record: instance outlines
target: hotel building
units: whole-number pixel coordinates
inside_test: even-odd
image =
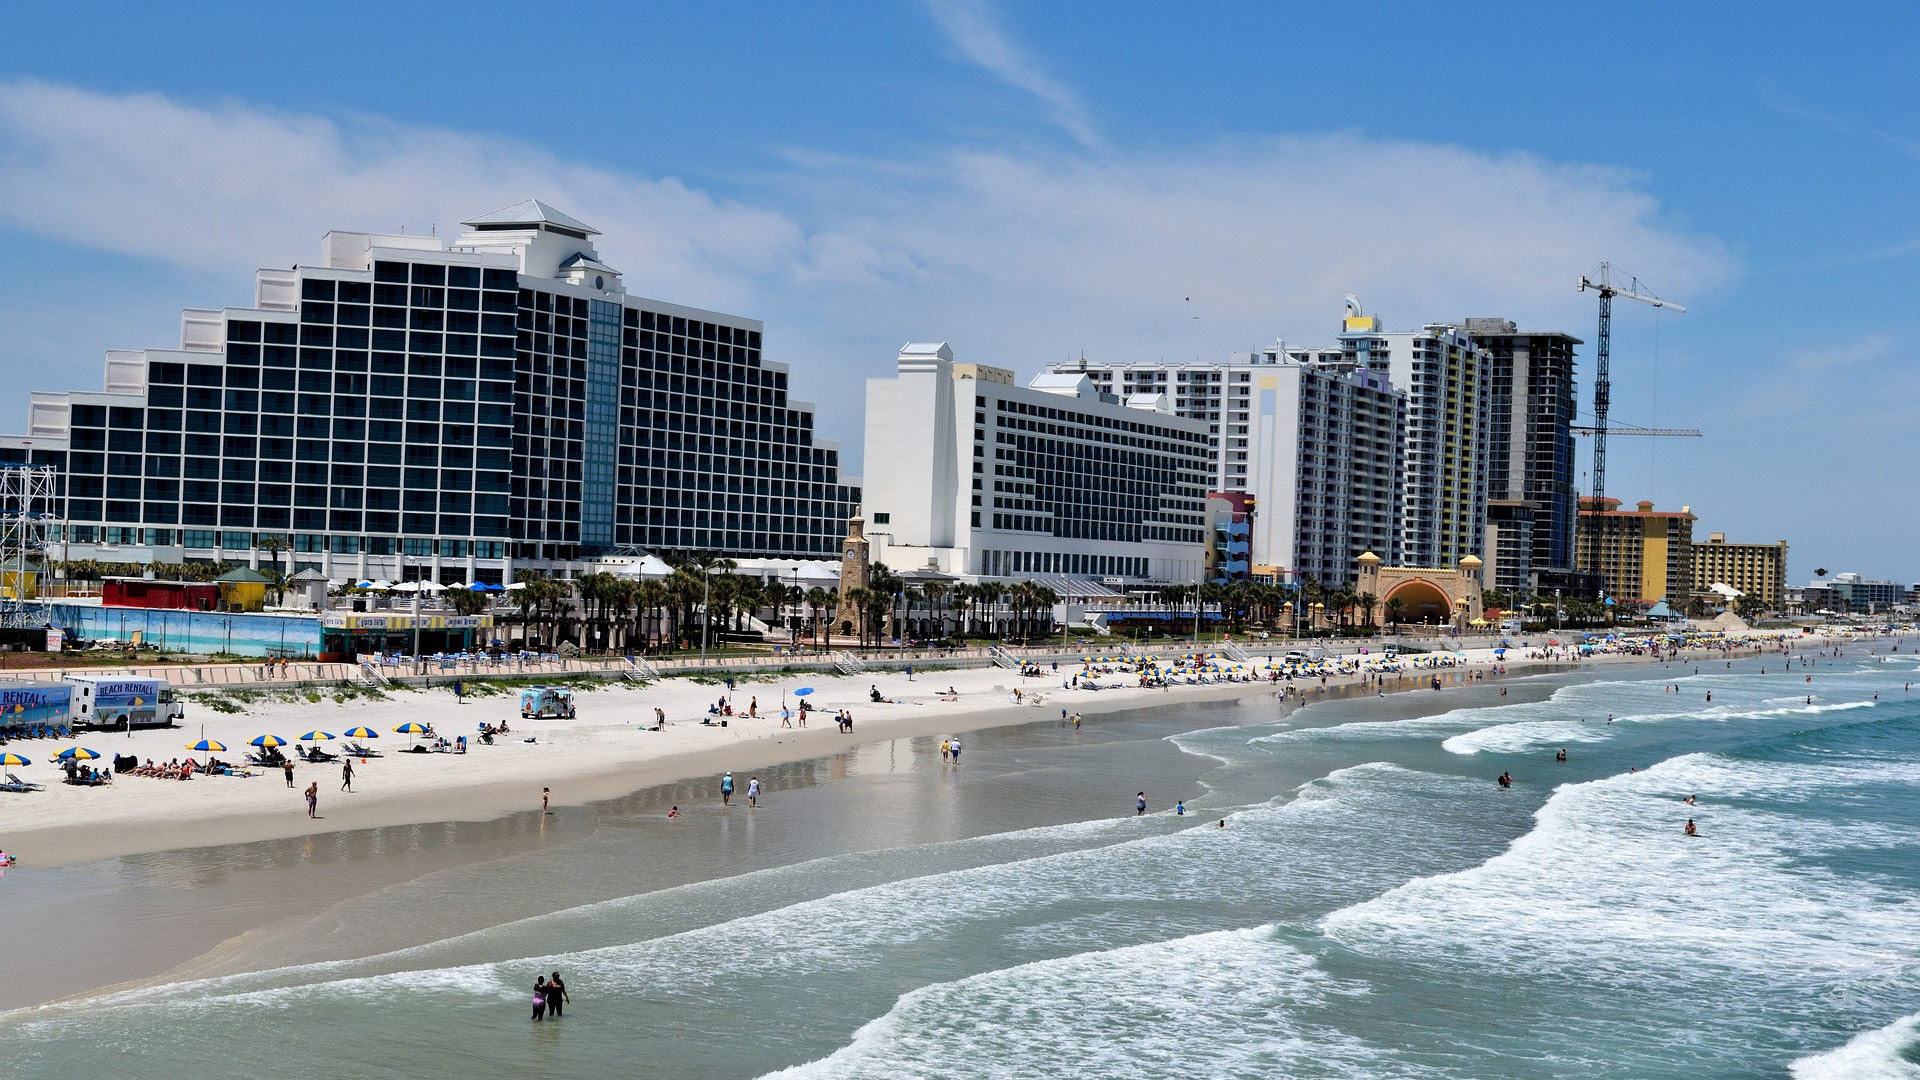
[[[1694,582],[1692,529],[1696,518],[1685,505],[1677,512],[1655,511],[1652,501],[1640,501],[1635,510],[1621,510],[1618,499],[1581,499],[1581,523],[1577,536],[1580,565],[1596,565],[1605,578],[1608,596],[1650,604],[1665,600],[1675,608],[1683,607],[1692,592]],[[1597,546],[1597,559],[1590,559],[1589,550]]]
[[[33,393],[28,433],[0,438],[0,461],[57,466],[65,557],[113,561],[256,560],[262,537],[287,536],[296,562],[338,577],[413,577],[501,582],[520,566],[560,568],[583,557],[624,548],[787,558],[833,558],[858,491],[842,482],[836,445],[814,440],[811,407],[790,399],[787,367],[763,359],[761,322],[628,295],[619,272],[599,261],[591,227],[532,199],[470,221],[459,239],[329,232],[318,264],[258,271],[253,307],[184,311],[180,348],[108,353],[103,392]]]
[[[1251,499],[1250,560],[1258,575],[1284,570],[1336,587],[1352,584],[1356,557],[1369,550],[1397,562],[1401,489],[1400,444],[1405,435],[1406,404],[1383,370],[1371,370],[1345,359],[1337,350],[1299,349],[1280,343],[1261,351],[1235,354],[1226,362],[1171,365],[1143,363],[1101,364],[1083,361],[1052,365],[1054,375],[1087,377],[1103,393],[1164,394],[1171,385],[1175,412],[1208,424],[1214,491],[1247,493]]]
[[[1085,374],[1042,374],[1020,387],[1009,369],[956,362],[946,344],[907,344],[899,355],[896,376],[867,380],[864,508],[872,558],[899,572],[928,569],[954,575],[1012,578],[1047,574],[1128,582],[1195,582],[1206,571],[1206,499],[1211,460],[1205,422],[1174,415],[1163,394],[1135,394],[1124,399],[1099,390]]]
[[[1750,544],[1728,543],[1723,533],[1709,533],[1706,542],[1692,544],[1694,593],[1707,593],[1714,584],[1726,585],[1754,599],[1767,610],[1780,610],[1786,601],[1786,571],[1788,544],[1783,540],[1768,544]]]

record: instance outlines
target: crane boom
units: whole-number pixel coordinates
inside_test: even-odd
[[[1611,435],[1637,437],[1702,437],[1702,430],[1696,429],[1656,428],[1625,426],[1615,426],[1607,429]],[[1572,433],[1579,435],[1594,435],[1598,429],[1590,425],[1571,425],[1569,429]]]

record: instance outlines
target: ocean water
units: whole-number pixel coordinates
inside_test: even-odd
[[[1881,649],[1783,672],[1781,658],[1633,667],[1472,687],[1322,703],[1280,719],[1272,699],[1094,717],[1079,731],[1050,722],[970,736],[963,768],[941,766],[932,740],[905,740],[774,773],[766,807],[725,812],[696,784],[644,795],[601,810],[567,842],[451,868],[340,904],[289,937],[251,946],[229,972],[0,1015],[0,1075],[57,1078],[120,1072],[152,1077],[540,1075],[551,1077],[1329,1077],[1484,1078],[1920,1077],[1920,691],[1920,659]],[[561,1021],[528,1022],[534,975],[560,968],[576,1001]],[[418,944],[340,960],[342,941],[397,921]],[[503,922],[530,895],[564,900]],[[1135,819],[1131,798],[1144,787],[1154,813]]]

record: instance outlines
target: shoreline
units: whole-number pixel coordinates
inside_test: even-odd
[[[199,877],[228,857],[213,849],[259,841],[298,841],[310,852],[324,840],[330,850],[322,874],[297,855],[282,867],[253,871],[255,892],[220,920],[187,913],[195,904],[192,892],[170,899],[183,910],[149,912],[147,930],[160,930],[158,937],[131,936],[114,963],[63,972],[73,978],[50,995],[6,1002],[11,1009],[88,998],[107,992],[221,972],[261,943],[299,932],[339,905],[447,870],[477,866],[590,837],[593,832],[551,834],[538,810],[537,780],[511,779],[394,795],[310,824],[301,816],[228,815],[211,821],[184,818],[125,830],[94,821],[53,825],[39,833],[40,840],[69,844],[58,864],[73,866],[84,877],[103,871],[139,879],[157,872]],[[1083,714],[1100,705],[1086,723],[1097,728],[1102,717],[1194,704],[1275,697],[1270,715],[1244,717],[1259,722],[1285,719],[1312,703],[1374,696],[1360,674],[1296,680],[1297,695],[1265,681],[1176,686],[1164,691],[1044,692],[1041,705],[1011,706],[999,686],[968,692],[974,707],[957,713],[927,711],[856,723],[853,737],[815,726],[804,732],[777,728],[777,718],[720,745],[695,746],[645,761],[619,760],[569,777],[555,799],[556,808],[587,807],[678,787],[677,800],[687,802],[690,777],[712,785],[722,769],[736,769],[742,787],[750,770],[832,761],[869,744],[1053,721],[1062,705]],[[1486,656],[1449,668],[1386,675],[1382,693],[1426,689],[1436,673],[1450,692],[1430,694],[1433,707],[1442,710],[1464,707],[1458,691],[1482,684],[1476,703],[1493,706],[1503,701],[1488,683],[1658,662],[1649,656],[1599,655],[1589,657],[1511,658],[1503,665]],[[374,856],[403,837],[416,839],[427,837],[404,858],[355,859],[350,850]],[[34,898],[43,908],[64,907],[64,871]],[[818,699],[857,689],[865,677],[820,690]],[[1011,673],[990,669],[974,673],[982,681],[1012,679]],[[239,782],[285,791],[277,776]],[[750,699],[763,684],[742,684],[735,698]],[[595,709],[599,694],[582,698],[582,713]],[[695,684],[677,689],[702,694],[718,688]],[[339,875],[341,865],[359,865],[358,873]],[[688,734],[719,734],[694,724]],[[169,781],[147,781],[163,792]],[[308,714],[328,705],[297,707]],[[402,755],[433,761],[441,755]]]

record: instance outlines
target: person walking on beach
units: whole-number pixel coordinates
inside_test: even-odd
[[[342,780],[341,791],[352,792],[353,769],[351,757],[343,761],[342,772]]]
[[[549,806],[550,800],[550,788],[544,786],[542,792],[542,808],[543,816],[550,814]]]
[[[730,801],[734,788],[734,782],[731,773],[727,772],[722,778],[720,784],[720,789],[723,803],[723,807],[730,806]]]
[[[307,818],[312,819],[317,819],[317,793],[318,785],[316,781],[311,783],[305,792],[305,799],[307,807]]]
[[[940,746],[940,755],[944,763],[950,759],[950,742],[944,739]]]
[[[750,697],[750,701],[748,715],[751,718],[758,718],[757,705],[757,695]]]
[[[555,970],[548,981],[546,997],[550,1014],[556,1019],[562,1017],[564,1004],[570,1003],[570,998],[559,972]]]
[[[532,1020],[542,1022],[547,1005],[547,992],[546,977],[542,975],[537,977],[532,1000]]]
[[[283,769],[285,778],[286,786],[290,789],[294,787],[294,765],[292,759],[287,759],[283,761]]]
[[[959,739],[956,735],[951,741],[950,748],[951,759],[953,764],[957,765],[961,754],[961,744]]]
[[[752,808],[757,806],[757,800],[760,794],[760,783],[756,775],[750,777],[747,790],[748,806]]]

